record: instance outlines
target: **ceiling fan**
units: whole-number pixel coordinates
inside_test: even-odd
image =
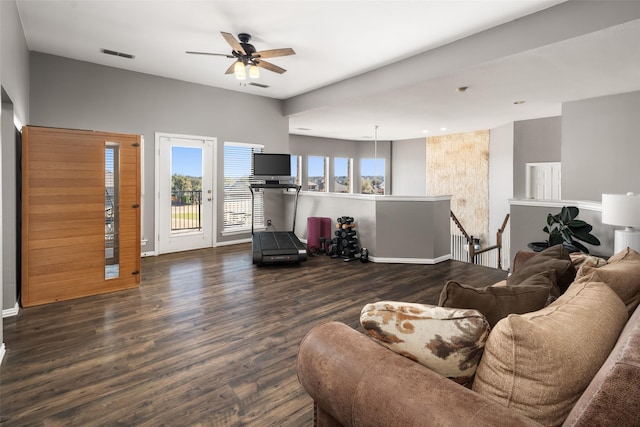
[[[202,52],[186,51],[187,54],[207,55],[216,56],[224,56],[228,58],[234,58],[237,60],[226,70],[225,74],[235,74],[236,78],[240,80],[246,79],[246,72],[245,68],[249,65],[249,77],[254,78],[259,78],[259,72],[258,67],[281,74],[287,71],[285,69],[264,60],[264,58],[269,58],[294,55],[295,51],[291,48],[285,48],[256,51],[255,47],[249,43],[251,35],[244,33],[238,34],[239,42],[231,33],[221,32],[222,36],[232,48],[231,54],[225,54]]]

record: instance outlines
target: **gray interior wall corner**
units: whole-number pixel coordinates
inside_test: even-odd
[[[563,103],[562,130],[562,193],[564,199],[601,201],[601,193],[625,193],[629,191],[640,193],[640,169],[637,164],[640,157],[640,141],[638,136],[640,132],[640,91]]]
[[[17,256],[17,239],[19,234],[17,218],[17,193],[18,189],[16,175],[17,171],[16,164],[17,155],[16,150],[16,132],[13,120],[13,105],[3,88],[2,95],[1,135],[2,140],[1,151],[1,166],[2,188],[1,197],[2,201],[1,210],[2,221],[1,225],[2,265],[2,277],[3,301],[2,306],[3,310],[14,308],[18,300],[17,281],[18,273]]]
[[[289,152],[288,118],[282,116],[282,101],[248,94],[200,85],[31,51],[31,124],[35,125],[140,134],[144,136],[144,175],[145,195],[143,201],[143,237],[149,242],[141,248],[144,253],[156,250],[154,222],[155,166],[155,132],[212,137],[217,138],[217,163],[214,167],[218,184],[213,197],[223,201],[224,153],[223,146],[225,141],[264,144],[266,152]],[[245,235],[222,236],[223,212],[222,203],[217,203],[217,243],[251,237],[249,233]]]
[[[7,281],[2,280],[0,296],[0,305],[3,310],[15,308],[17,302],[16,279],[18,267],[15,258],[16,241],[18,232],[15,227],[17,195],[16,180],[8,177],[15,176],[16,164],[18,160],[15,145],[16,126],[15,121],[24,124],[28,124],[30,119],[30,89],[29,74],[30,70],[29,55],[23,29],[15,1],[0,1],[0,85],[4,91],[2,103],[11,105],[11,112],[2,112],[2,132],[0,132],[0,141],[2,148],[2,166],[8,168],[3,171],[2,188],[0,199],[7,217],[3,217],[0,226],[0,230],[12,227],[11,233],[2,236],[2,247],[12,248],[10,254],[1,253],[0,259],[10,257],[6,264],[2,266],[2,277],[6,276],[12,279]],[[0,343],[2,340],[2,323],[0,319]],[[3,110],[8,106],[3,105]]]
[[[4,61],[4,50],[2,46],[2,41],[4,38],[4,34],[2,34],[3,11],[2,2],[0,2],[0,87],[4,93],[2,86],[2,74],[1,65]],[[3,316],[0,314],[0,352],[3,352],[5,346],[3,336]],[[3,297],[4,291],[4,284],[1,274],[0,277],[0,308],[4,307]],[[0,207],[0,241],[2,241],[3,235],[2,236],[3,220],[1,210],[1,205]],[[3,268],[2,263],[3,252],[0,246],[0,271]],[[0,205],[2,202],[2,187],[0,184]],[[3,141],[0,131],[0,148]],[[1,149],[0,151],[0,169],[1,167]],[[0,364],[2,361],[0,354]]]
[[[525,198],[526,194],[526,163],[539,162],[561,162],[561,129],[562,123],[560,115],[555,117],[541,118],[514,122],[513,172],[513,198]],[[563,178],[565,176],[563,164]]]

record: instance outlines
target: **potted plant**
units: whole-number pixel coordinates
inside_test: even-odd
[[[533,251],[541,251],[548,247],[559,244],[563,244],[570,252],[576,252],[581,251],[588,254],[590,250],[580,241],[596,246],[600,245],[599,239],[591,233],[593,227],[584,221],[576,219],[579,213],[579,209],[574,206],[564,207],[561,210],[557,215],[547,214],[547,224],[542,230],[550,235],[546,242],[533,242],[528,245]]]

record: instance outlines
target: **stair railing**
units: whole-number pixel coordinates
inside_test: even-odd
[[[496,268],[502,269],[502,261],[503,235],[507,226],[510,215],[507,213],[500,229],[498,229],[496,237],[496,244],[485,248],[479,248],[479,239],[475,238],[466,231],[461,223],[452,211],[450,211],[451,219],[461,234],[456,236],[452,225],[452,255],[453,259]],[[488,255],[493,250],[497,251],[496,260],[491,260],[492,257],[483,255]],[[466,245],[462,251],[462,244]],[[461,242],[461,237],[464,242]]]

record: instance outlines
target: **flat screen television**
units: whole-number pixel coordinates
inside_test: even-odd
[[[291,161],[290,154],[260,153],[254,153],[253,161],[254,171],[254,177],[258,179],[263,179],[268,184],[277,184],[281,182],[288,183],[291,176]]]

